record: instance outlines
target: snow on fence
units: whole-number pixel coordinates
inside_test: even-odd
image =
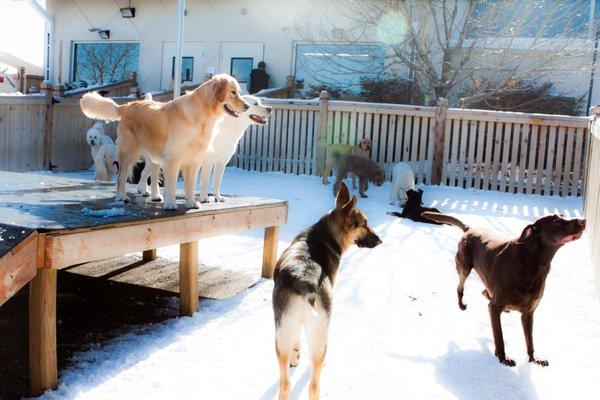
[[[321,98],[312,100],[284,99],[265,99],[265,103],[274,108],[268,126],[252,126],[240,142],[234,161],[237,167],[250,170],[319,175],[324,163],[324,143],[355,144],[363,138],[372,139],[371,157],[383,166],[389,179],[394,163],[409,162],[414,170],[417,183],[441,183],[446,185],[506,192],[565,196],[582,194],[587,151],[589,118],[447,108],[447,103],[442,99],[436,107],[429,107],[336,101],[329,101],[327,93],[322,93]]]
[[[585,216],[587,220],[587,233],[589,240],[592,262],[598,285],[600,289],[600,106],[595,106],[592,111],[593,119],[591,125],[591,132],[589,144],[589,157],[586,168],[589,172],[586,177],[584,203]]]

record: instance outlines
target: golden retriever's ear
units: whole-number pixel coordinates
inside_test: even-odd
[[[213,83],[213,88],[217,101],[222,102],[224,102],[226,97],[226,93],[228,85],[228,81],[227,79],[223,77],[218,77],[220,78],[216,78],[214,84]]]

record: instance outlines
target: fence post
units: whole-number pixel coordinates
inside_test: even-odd
[[[43,81],[41,85],[41,91],[43,91],[45,95],[44,121],[43,150],[43,170],[51,170],[51,156],[53,116],[53,85],[48,81]]]
[[[590,172],[590,168],[593,168],[592,163],[592,158],[594,142],[594,127],[596,124],[596,122],[600,116],[600,104],[590,107],[589,114],[592,117],[589,123],[586,147],[587,149],[587,164],[583,168],[584,174],[583,185],[583,204],[584,214],[587,214],[587,203]]]
[[[327,91],[321,91],[319,98],[319,124],[316,139],[316,175],[321,175],[325,166],[325,146],[327,137],[328,111],[328,105],[329,95]]]
[[[445,98],[439,98],[436,105],[434,129],[433,158],[431,168],[432,168],[431,179],[431,184],[435,185],[439,185],[441,181],[443,161],[443,154],[445,135],[445,130],[448,102]]]
[[[27,94],[26,75],[25,68],[20,66],[18,75],[19,79],[19,91],[23,94]]]

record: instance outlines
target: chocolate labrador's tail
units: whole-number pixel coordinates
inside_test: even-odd
[[[438,222],[446,224],[455,226],[459,228],[465,233],[470,228],[462,222],[456,218],[446,214],[427,211],[421,214],[421,216],[432,220]]]

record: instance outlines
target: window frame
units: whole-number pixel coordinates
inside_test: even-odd
[[[76,50],[75,49],[77,44],[134,44],[138,45],[138,65],[137,67],[138,71],[134,71],[139,74],[140,62],[141,48],[141,44],[139,40],[73,40],[70,45],[71,48],[69,60],[69,82],[77,82],[75,79],[76,66],[75,65]]]

